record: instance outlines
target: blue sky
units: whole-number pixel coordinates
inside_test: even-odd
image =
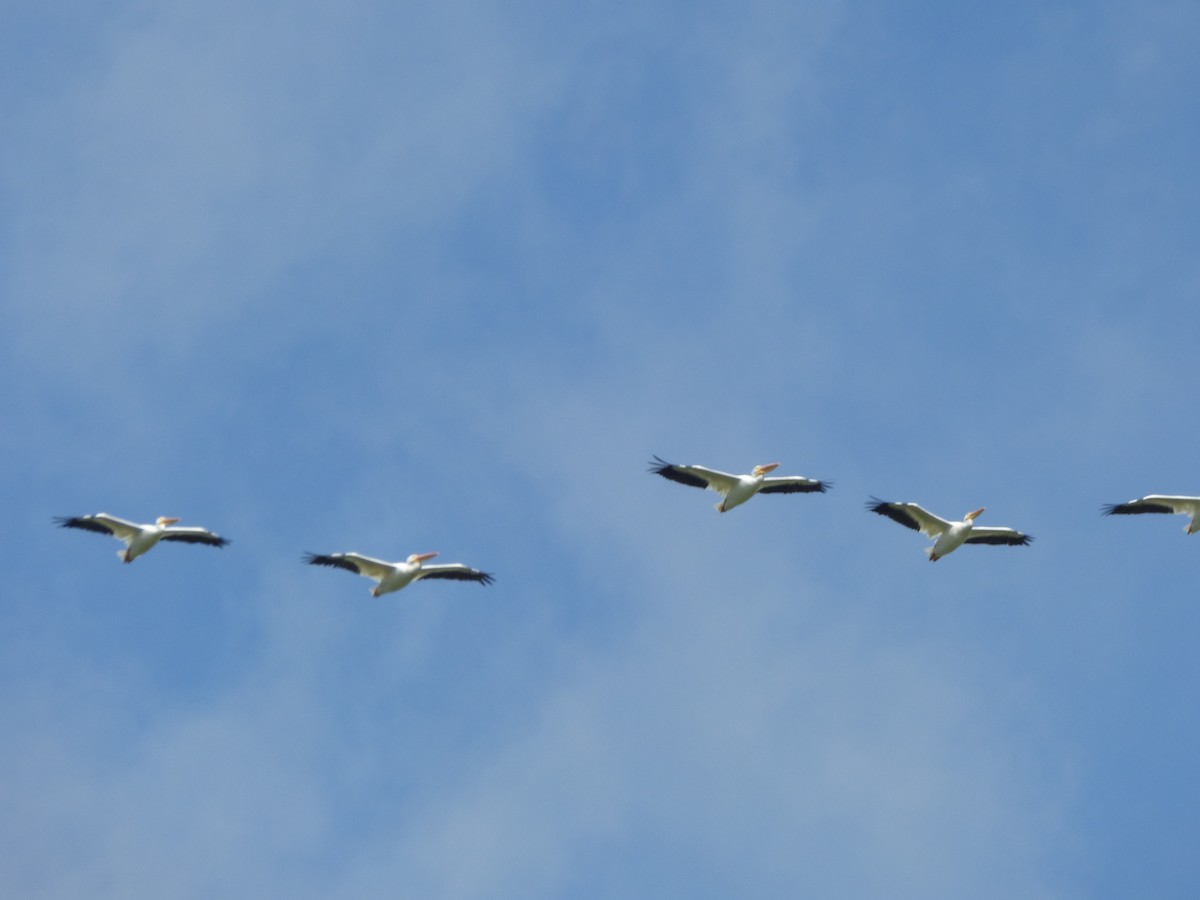
[[[1177,518],[1101,519],[1100,506],[1152,492],[1199,494],[1192,363],[1199,324],[1199,10],[1187,3],[651,3],[647,5],[185,2],[47,3],[1,14],[0,255],[3,494],[10,536],[0,627],[1,880],[22,897],[609,897],[613,896],[1188,897],[1200,878],[1195,563],[1200,547]],[[763,461],[836,483],[827,495],[762,498],[720,517],[710,496],[647,475],[650,454],[742,472]],[[365,580],[300,565],[303,550],[398,558],[428,549],[496,573],[493,587],[430,582],[375,601]],[[966,548],[931,567],[918,536],[862,509],[870,494],[1027,530],[1032,548]],[[233,539],[227,550],[167,545],[124,567],[110,539],[52,528],[51,517],[101,511],[142,521],[173,514]]]

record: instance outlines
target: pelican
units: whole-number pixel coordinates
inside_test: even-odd
[[[1124,515],[1154,513],[1177,514],[1189,515],[1190,521],[1184,530],[1191,535],[1200,531],[1200,497],[1157,495],[1149,495],[1121,504],[1109,505],[1103,508],[1106,515]]]
[[[830,487],[830,483],[799,476],[766,477],[781,464],[775,463],[755,466],[749,475],[731,474],[696,465],[673,465],[654,455],[649,471],[670,480],[689,486],[711,490],[721,495],[723,500],[715,506],[718,512],[724,513],[744,503],[757,493],[797,493],[824,492]]]
[[[889,518],[909,528],[936,539],[934,544],[925,550],[930,561],[934,562],[966,543],[1026,546],[1034,539],[1030,536],[1007,527],[976,527],[973,521],[986,510],[982,507],[966,514],[962,521],[953,522],[945,520],[927,511],[915,503],[899,502],[885,502],[873,497],[867,505],[867,509]]]
[[[109,535],[125,543],[125,549],[118,551],[117,556],[127,564],[152,549],[160,540],[204,544],[221,548],[231,542],[201,527],[175,527],[180,518],[159,516],[153,524],[137,524],[104,513],[77,517],[58,517],[54,520],[60,527],[81,529]]]
[[[370,593],[376,597],[402,589],[414,581],[425,579],[441,579],[476,582],[485,585],[493,583],[493,575],[457,563],[426,566],[424,562],[437,556],[436,552],[412,554],[403,562],[391,563],[353,553],[315,554],[310,552],[305,554],[304,561],[310,564],[344,569],[371,579],[377,583]]]

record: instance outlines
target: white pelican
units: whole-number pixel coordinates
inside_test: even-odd
[[[649,471],[668,479],[689,486],[711,490],[721,495],[723,500],[714,507],[720,512],[724,513],[745,502],[758,493],[795,493],[824,492],[830,487],[830,483],[799,476],[766,477],[780,465],[776,463],[755,466],[749,475],[731,474],[695,465],[673,465],[654,455]]]
[[[76,528],[111,535],[124,543],[126,549],[117,552],[118,557],[127,564],[152,549],[160,540],[204,544],[220,548],[228,545],[230,541],[202,528],[174,526],[180,519],[176,517],[159,517],[153,524],[137,524],[103,513],[77,517],[57,517],[54,521],[61,527]]]
[[[310,564],[344,569],[371,579],[377,583],[371,594],[376,597],[399,590],[418,579],[443,579],[476,582],[485,585],[493,583],[493,575],[457,563],[426,566],[424,562],[437,556],[436,552],[412,554],[403,562],[390,563],[353,553],[338,553],[325,555],[310,553],[305,553],[305,561]]]
[[[869,510],[885,516],[909,528],[936,539],[934,544],[924,551],[933,563],[965,543],[1025,546],[1032,542],[1032,537],[1007,527],[979,527],[974,525],[974,520],[984,511],[984,507],[967,513],[962,521],[954,522],[945,520],[927,511],[915,503],[899,502],[885,502],[872,497],[866,506]]]
[[[1185,533],[1192,534],[1200,532],[1200,497],[1157,495],[1148,495],[1125,503],[1105,506],[1103,511],[1107,515],[1123,515],[1153,513],[1176,514],[1184,514],[1190,517],[1189,523],[1185,528]]]

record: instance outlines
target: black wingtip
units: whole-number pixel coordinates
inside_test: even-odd
[[[1105,515],[1173,514],[1177,511],[1173,507],[1160,503],[1135,500],[1120,504],[1108,505],[1102,508]]]
[[[649,472],[660,476],[668,480],[685,485],[702,489],[709,486],[706,480],[686,471],[686,467],[682,467],[667,462],[655,455],[650,465]]]
[[[98,522],[91,516],[73,516],[71,517],[54,517],[53,520],[59,527],[80,529],[102,534],[113,535],[112,529]]]
[[[318,554],[306,552],[302,559],[309,564],[341,569],[357,574],[363,574],[358,566],[345,558],[343,554]]]
[[[1033,539],[1031,535],[1022,534],[1016,535],[1002,535],[991,535],[981,536],[971,535],[966,540],[967,544],[990,545],[1019,546],[1027,546],[1032,543]]]
[[[866,506],[867,510],[881,515],[911,530],[920,531],[921,527],[919,521],[904,508],[904,504],[884,501],[872,496]]]

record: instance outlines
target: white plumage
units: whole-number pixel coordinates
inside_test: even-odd
[[[324,555],[311,553],[305,554],[305,561],[310,564],[344,569],[375,581],[376,585],[371,594],[376,597],[402,589],[416,580],[435,579],[470,581],[486,585],[494,580],[492,575],[459,563],[432,565],[425,565],[426,561],[437,556],[436,552],[411,555],[403,562],[388,562],[353,553],[337,553]]]
[[[203,528],[175,526],[179,519],[175,517],[160,517],[152,524],[138,524],[103,513],[74,517],[61,517],[54,519],[60,527],[75,528],[110,535],[123,542],[126,549],[118,552],[118,557],[127,564],[150,550],[160,541],[206,544],[220,548],[229,545],[229,541]]]
[[[755,466],[749,475],[731,474],[697,465],[677,465],[668,463],[655,455],[650,465],[650,471],[670,480],[693,487],[704,488],[718,493],[723,499],[715,507],[721,514],[742,504],[758,493],[799,493],[824,492],[830,487],[830,483],[801,476],[767,476],[780,465],[776,463]]]
[[[1148,495],[1143,497],[1120,504],[1109,505],[1103,508],[1106,515],[1125,515],[1154,513],[1171,514],[1182,514],[1190,517],[1189,522],[1185,529],[1186,533],[1193,534],[1200,530],[1200,497],[1165,495]]]
[[[984,507],[967,513],[962,521],[948,521],[931,513],[914,503],[882,501],[873,497],[866,506],[869,510],[885,516],[911,529],[916,530],[936,540],[925,552],[929,559],[934,562],[952,552],[964,543],[1024,546],[1033,541],[1031,536],[1006,527],[979,527],[974,524],[974,519],[984,512]]]

